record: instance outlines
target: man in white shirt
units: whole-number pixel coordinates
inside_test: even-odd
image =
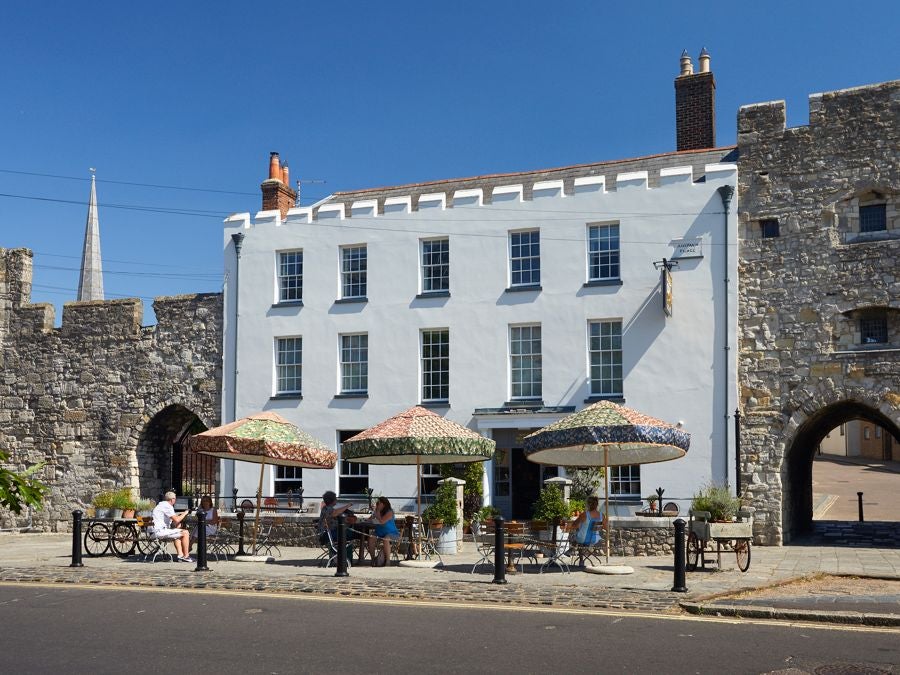
[[[182,522],[188,514],[187,509],[177,515],[174,510],[174,505],[177,495],[170,491],[165,494],[165,498],[157,504],[152,513],[154,532],[158,540],[173,541],[178,555],[178,561],[191,563],[196,562],[189,556],[190,544],[190,532],[186,529],[181,529],[174,526]]]

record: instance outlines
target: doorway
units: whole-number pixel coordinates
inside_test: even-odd
[[[526,459],[523,448],[512,448],[510,452],[512,483],[512,518],[518,520],[531,519],[533,503],[537,501],[541,486],[541,466]]]

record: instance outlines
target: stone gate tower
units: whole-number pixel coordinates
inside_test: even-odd
[[[812,515],[812,458],[818,444],[828,431],[851,418],[864,418],[881,426],[900,439],[900,124],[900,80],[810,96],[808,127],[786,128],[784,101],[743,106],[738,116],[740,240],[739,373],[744,424],[741,433],[740,481],[757,506],[757,540],[765,544],[783,544],[810,527]]]

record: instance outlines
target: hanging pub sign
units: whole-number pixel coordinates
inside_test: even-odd
[[[663,265],[662,270],[663,309],[666,316],[669,317],[673,316],[673,298],[672,277],[670,269],[667,265]]]

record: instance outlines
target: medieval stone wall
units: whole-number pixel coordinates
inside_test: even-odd
[[[60,328],[54,328],[54,307],[49,304],[30,304],[33,253],[26,249],[0,249],[0,448],[10,456],[10,467],[20,470],[39,462],[45,463],[41,478],[52,487],[43,509],[34,513],[35,528],[47,531],[66,531],[74,508],[85,508],[98,491],[125,486],[139,488],[144,496],[154,496],[167,478],[158,474],[169,458],[152,457],[161,444],[153,440],[164,429],[198,418],[208,427],[220,423],[222,324],[222,294],[202,294],[157,298],[154,302],[158,325],[142,328],[143,304],[137,299],[66,303]],[[27,518],[0,511],[1,527],[22,526]]]
[[[791,458],[791,452],[808,453],[822,429],[858,412],[896,430],[900,422],[900,195],[900,80],[886,83],[810,96],[809,126],[786,129],[784,101],[741,107],[738,119],[740,239],[739,376],[744,423],[741,434],[741,481],[756,507],[756,538],[759,543],[780,544],[790,539],[792,527],[808,516],[806,502],[811,500],[811,468],[812,455]],[[869,316],[887,325],[887,341],[874,343],[859,320]],[[862,210],[871,204],[884,213],[884,228],[871,231],[861,223]],[[796,448],[802,434],[806,447]]]

